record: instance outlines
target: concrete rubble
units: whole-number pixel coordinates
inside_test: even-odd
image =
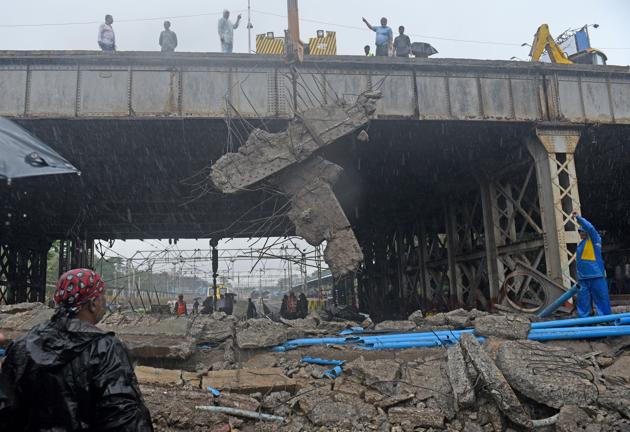
[[[108,316],[103,322],[103,327],[116,332],[129,346],[143,394],[158,432],[188,431],[382,431],[395,432],[418,431],[540,431],[544,432],[589,431],[609,432],[630,430],[630,384],[627,379],[630,339],[626,337],[541,343],[523,339],[520,325],[530,317],[490,314],[474,310],[459,310],[430,316],[416,311],[409,320],[384,322],[375,325],[366,319],[364,332],[411,332],[429,328],[478,328],[488,336],[482,344],[471,334],[462,334],[460,343],[447,347],[374,351],[353,349],[349,346],[313,345],[275,353],[269,348],[291,339],[305,337],[339,337],[338,332],[360,323],[326,321],[326,315],[311,314],[304,319],[273,322],[267,319],[240,320],[224,314],[181,317],[119,313]],[[46,319],[50,314],[45,306],[23,306],[0,310],[0,332],[16,337],[39,319]],[[284,418],[282,422],[264,422],[235,415],[197,410],[194,406],[216,406],[275,415]],[[325,374],[332,366],[305,363],[300,360],[306,356],[344,361],[341,374],[335,380]],[[213,396],[206,387],[219,390],[219,396]],[[500,331],[501,323],[515,325]],[[535,428],[542,421],[550,424]]]
[[[368,92],[360,95],[354,104],[349,105],[342,101],[336,103],[308,109],[296,115],[285,131],[274,133],[255,128],[237,152],[224,154],[212,167],[211,179],[215,187],[225,193],[234,193],[244,190],[262,181],[268,181],[282,193],[291,205],[287,215],[295,227],[295,233],[314,246],[326,241],[324,258],[334,276],[339,277],[356,270],[364,257],[348,220],[333,191],[333,187],[343,170],[339,166],[316,155],[317,151],[366,125],[376,110],[376,101],[382,96],[377,92]],[[361,131],[359,141],[367,139],[367,132]]]

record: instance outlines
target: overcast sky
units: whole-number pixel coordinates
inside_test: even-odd
[[[519,46],[524,42],[530,42],[539,24],[548,23],[554,36],[569,28],[575,28],[585,24],[597,23],[601,27],[591,31],[592,45],[606,52],[610,64],[630,65],[630,0],[521,1],[511,0],[447,0],[435,1],[413,0],[300,0],[301,37],[304,41],[318,29],[337,31],[338,54],[361,54],[363,45],[373,42],[373,34],[362,24],[361,17],[365,16],[371,23],[377,24],[381,16],[386,16],[392,29],[404,24],[413,41],[430,42],[440,53],[435,57],[494,59],[527,58],[529,48]],[[106,12],[114,15],[118,49],[123,50],[158,50],[157,41],[164,17],[170,19],[179,39],[178,51],[220,51],[216,28],[219,15],[224,8],[231,10],[235,20],[237,12],[243,14],[243,23],[235,33],[235,52],[247,52],[246,0],[183,0],[177,1],[147,0],[110,0],[106,2],[79,0],[2,0],[2,25],[0,29],[0,49],[96,49],[97,28]],[[269,31],[281,34],[286,25],[286,0],[251,0],[253,30],[252,35]],[[53,26],[9,27],[4,26],[54,24],[69,23]]]
[[[548,23],[554,37],[566,29],[596,23],[601,27],[590,30],[592,45],[603,50],[608,55],[609,64],[630,65],[630,0],[521,1],[507,0],[447,0],[435,1],[413,0],[300,0],[301,38],[306,41],[318,29],[337,31],[338,54],[362,54],[364,44],[373,44],[374,36],[361,21],[363,15],[375,26],[382,16],[386,16],[392,29],[404,24],[412,40],[430,42],[440,53],[434,57],[492,59],[527,58],[529,48],[519,46],[524,42],[530,42],[539,24]],[[235,31],[235,52],[247,52],[247,37],[246,20],[247,0],[183,0],[177,1],[147,0],[110,0],[106,2],[83,0],[1,0],[3,6],[0,27],[0,50],[86,50],[97,49],[96,39],[98,26],[106,13],[113,14],[118,50],[159,50],[157,39],[164,19],[170,20],[179,40],[178,51],[220,51],[216,22],[224,8],[231,10],[233,21],[238,13],[244,14],[241,27]],[[271,31],[281,35],[286,26],[286,0],[251,0],[252,44],[255,34]],[[128,257],[138,248],[153,249],[158,242],[147,243],[131,242],[117,242],[115,249]],[[207,240],[198,241],[180,241],[179,248],[207,248]],[[233,241],[230,246],[245,245],[245,241]]]

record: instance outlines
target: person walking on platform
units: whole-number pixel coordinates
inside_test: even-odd
[[[612,313],[610,303],[604,263],[601,252],[602,250],[602,240],[600,235],[593,225],[587,220],[575,211],[571,213],[579,225],[578,230],[581,240],[577,247],[576,256],[577,275],[578,279],[579,289],[577,297],[577,312],[579,317],[587,317],[591,315],[592,305],[594,303],[596,313],[599,315],[607,315]]]

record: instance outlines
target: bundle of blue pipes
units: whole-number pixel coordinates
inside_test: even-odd
[[[345,345],[353,348],[367,350],[397,349],[447,346],[457,343],[462,333],[474,333],[473,327],[462,330],[442,330],[408,333],[392,333],[366,336],[362,335],[363,329],[357,330],[355,335],[350,334],[346,329],[341,337],[315,338],[307,338],[291,340],[282,345],[274,347],[273,351],[282,352],[303,346],[320,345]],[[599,316],[537,322],[531,324],[528,339],[538,341],[599,338],[630,335],[630,312]],[[476,336],[481,343],[485,339],[481,336]]]

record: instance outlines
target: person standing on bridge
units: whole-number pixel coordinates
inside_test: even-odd
[[[376,49],[376,56],[389,56],[389,52],[392,45],[393,39],[393,33],[391,28],[387,26],[388,19],[384,17],[380,19],[381,26],[373,27],[365,18],[361,18],[368,28],[376,33],[375,39]]]
[[[408,58],[411,52],[411,45],[410,38],[404,33],[405,29],[404,26],[399,26],[399,35],[395,38],[393,43],[395,51],[395,55],[398,57],[406,57]]]
[[[218,26],[218,31],[221,43],[222,53],[233,53],[233,30],[238,28],[241,19],[241,15],[239,14],[235,23],[234,24],[229,20],[230,12],[224,9],[222,18],[219,19]]]
[[[577,247],[576,256],[577,275],[578,279],[579,289],[577,297],[577,312],[579,317],[587,317],[591,315],[592,303],[594,303],[597,315],[607,315],[612,313],[610,303],[604,263],[601,252],[602,250],[602,240],[600,235],[593,225],[575,211],[571,214],[576,220],[579,225],[578,230],[581,240]]]
[[[159,40],[159,44],[162,52],[174,52],[174,51],[178,44],[177,36],[176,33],[170,30],[171,25],[170,21],[164,21],[164,30],[160,34]]]
[[[54,297],[56,305],[55,311],[50,320],[40,323],[10,345],[0,373],[0,431],[101,431],[144,432],[153,431],[150,414],[144,403],[133,368],[126,349],[121,341],[112,332],[100,330],[96,325],[106,313],[105,285],[100,276],[90,269],[73,269],[63,274],[57,283]]]
[[[105,16],[105,23],[101,24],[99,28],[98,37],[98,43],[102,51],[116,51],[115,34],[112,26],[113,22],[113,16],[109,14]]]

